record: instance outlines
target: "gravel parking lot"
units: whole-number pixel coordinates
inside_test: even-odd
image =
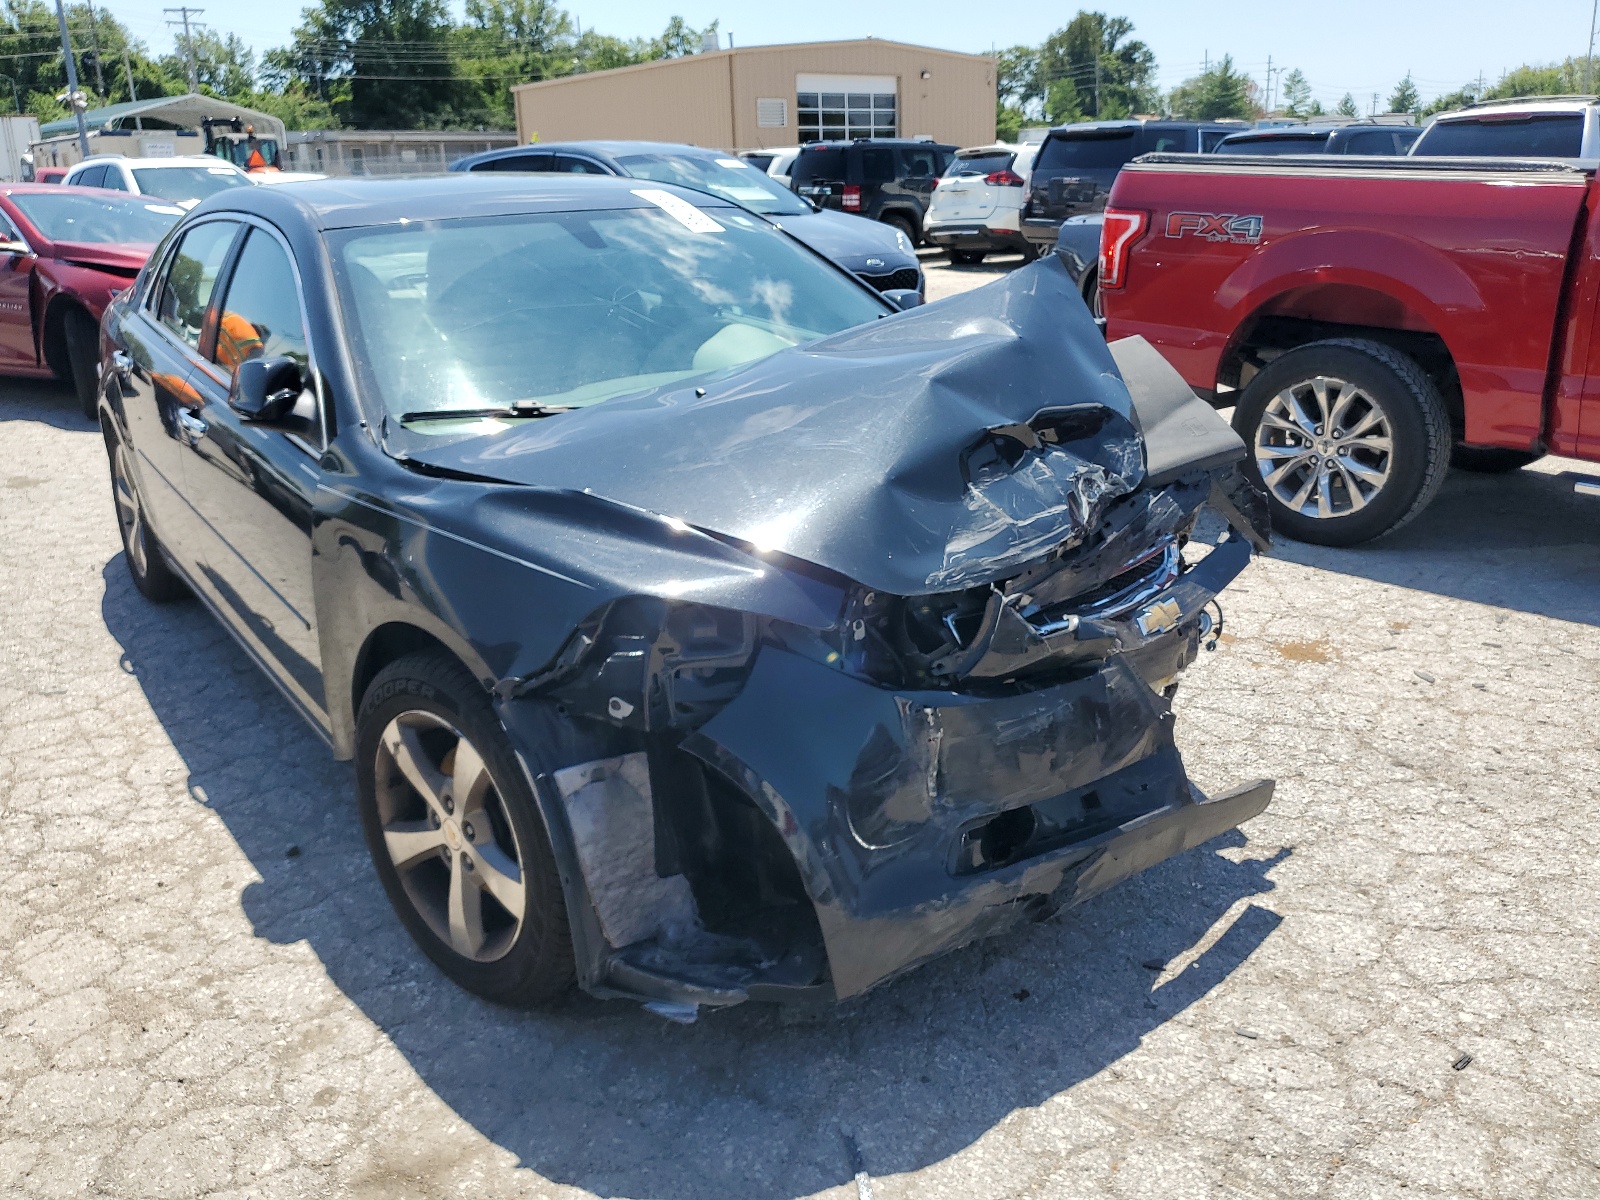
[[[101,443],[62,388],[0,381],[0,986],[0,1193],[27,1196],[473,1197],[844,1198],[1131,1197],[1596,1197],[1600,1185],[1600,503],[1572,496],[1569,461],[1547,460],[1507,478],[1452,475],[1430,512],[1387,541],[1351,552],[1282,545],[1226,592],[1224,645],[1196,665],[1178,699],[1180,745],[1203,788],[1275,775],[1275,804],[1244,830],[1168,862],[1077,911],[953,955],[839,1010],[790,1013],[749,1005],[680,1028],[629,1005],[576,997],[557,1013],[517,1014],[488,1007],[448,985],[408,942],[370,869],[354,815],[352,779],[197,603],[152,608],[134,592],[121,559]],[[992,279],[1000,266],[930,269],[932,297]]]

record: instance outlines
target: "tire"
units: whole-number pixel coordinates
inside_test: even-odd
[[[412,938],[445,975],[466,990],[498,1004],[522,1008],[549,1005],[576,982],[570,927],[548,834],[528,781],[481,685],[451,654],[436,651],[410,655],[381,669],[367,689],[357,716],[356,753],[360,816],[369,851],[390,902]],[[587,733],[550,706],[543,706],[540,745],[523,747],[535,774],[613,754],[600,733]],[[436,790],[429,796],[401,764],[404,757],[429,763],[420,780]],[[458,925],[451,906],[458,889],[463,917]],[[477,752],[477,762],[461,760],[461,745]],[[457,797],[458,784],[471,794]],[[448,781],[442,767],[454,768]]]
[[[910,217],[902,213],[892,212],[881,217],[882,222],[897,228],[908,237],[913,248],[917,247],[920,242],[920,234],[916,224]]]
[[[80,309],[72,308],[64,316],[63,327],[70,377],[82,413],[90,420],[97,420],[98,393],[99,335],[98,327],[90,316]]]
[[[1097,319],[1103,319],[1104,315],[1097,273],[1090,273],[1085,281],[1083,294],[1085,303],[1093,317]]]
[[[135,480],[130,469],[129,452],[121,441],[113,438],[108,445],[112,491],[128,571],[137,590],[153,603],[164,604],[183,598],[188,592],[186,585],[169,564],[164,550],[149,526]]]
[[[1482,448],[1456,445],[1451,452],[1450,465],[1454,468],[1476,473],[1493,474],[1508,473],[1519,469],[1543,458],[1543,453],[1497,448]]]
[[[1037,243],[1025,240],[1021,252],[1024,264],[1031,263],[1044,256],[1044,252]]]
[[[984,260],[987,254],[982,251],[970,251],[948,250],[947,255],[950,262],[955,265],[980,265]]]
[[[1341,339],[1308,344],[1281,355],[1251,380],[1236,406],[1233,425],[1250,450],[1249,471],[1268,494],[1273,528],[1296,540],[1330,546],[1353,546],[1397,529],[1420,513],[1434,497],[1445,476],[1452,442],[1448,416],[1438,389],[1411,358],[1388,346],[1367,340]]]

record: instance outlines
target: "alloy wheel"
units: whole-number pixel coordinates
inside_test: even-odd
[[[136,575],[145,576],[148,567],[142,507],[134,487],[128,465],[126,448],[119,443],[113,454],[113,490],[120,530],[127,558]]]
[[[385,845],[409,900],[437,937],[460,956],[483,964],[505,956],[517,939],[525,913],[524,859],[502,800],[482,755],[458,729],[434,713],[412,709],[390,720],[379,741],[374,775],[379,820]]]
[[[1393,444],[1388,416],[1372,396],[1354,383],[1329,376],[1314,376],[1282,389],[1268,403],[1255,433],[1254,456],[1263,481],[1276,500],[1295,513],[1318,519],[1343,517],[1365,508],[1387,484],[1393,464]]]

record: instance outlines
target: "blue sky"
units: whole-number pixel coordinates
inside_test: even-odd
[[[1524,6],[1497,0],[1457,0],[1449,5],[1411,0],[1345,0],[1338,4],[1233,4],[1214,7],[1189,0],[1128,0],[1095,6],[1111,14],[1128,16],[1157,56],[1160,86],[1167,89],[1200,69],[1203,58],[1231,54],[1237,64],[1263,83],[1269,55],[1274,67],[1301,68],[1318,98],[1331,105],[1348,90],[1366,108],[1373,91],[1386,95],[1409,69],[1425,99],[1456,88],[1481,71],[1489,81],[1523,62],[1547,62],[1585,53],[1593,0],[1543,0]],[[1038,42],[1069,19],[1079,6],[1014,3],[992,6],[968,0],[796,0],[785,3],[729,3],[710,0],[578,0],[566,7],[588,27],[626,37],[657,34],[676,13],[698,28],[718,19],[739,45],[873,36],[961,50]],[[220,32],[236,32],[259,50],[286,42],[304,0],[230,0],[206,4],[203,19]],[[172,44],[161,10],[173,0],[107,0],[106,6],[158,51]]]

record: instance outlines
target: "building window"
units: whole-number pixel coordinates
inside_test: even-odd
[[[864,137],[892,138],[897,136],[896,97],[893,92],[798,92],[797,97],[797,121],[799,141],[849,139]]]

